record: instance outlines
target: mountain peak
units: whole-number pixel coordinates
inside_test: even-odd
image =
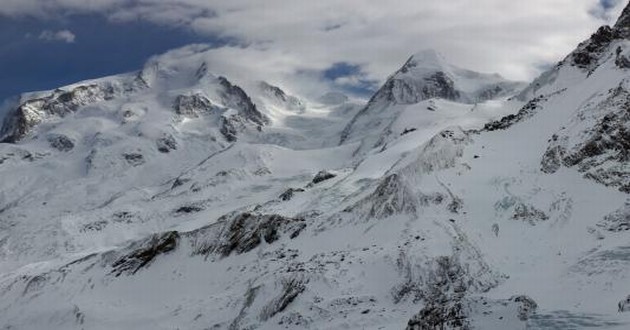
[[[424,49],[412,55],[403,66],[400,71],[404,73],[413,68],[422,68],[428,70],[443,71],[448,65],[447,61],[440,53],[433,49]]]

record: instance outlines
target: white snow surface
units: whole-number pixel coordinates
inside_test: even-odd
[[[444,296],[447,305],[459,304],[467,326],[477,329],[630,329],[630,313],[618,313],[618,303],[630,294],[630,249],[627,231],[607,231],[597,224],[630,201],[627,193],[586,178],[574,167],[562,167],[552,175],[541,171],[541,160],[553,134],[572,123],[592,128],[595,118],[576,116],[586,103],[595,104],[628,78],[628,71],[615,66],[615,48],[630,49],[629,41],[620,41],[609,47],[596,70],[590,74],[566,62],[553,69],[554,78],[537,85],[527,100],[510,99],[508,94],[476,103],[433,98],[410,104],[378,103],[379,109],[367,112],[348,140],[339,145],[342,132],[365,104],[330,92],[317,102],[298,97],[283,88],[288,98],[278,99],[256,80],[237,82],[270,122],[259,127],[246,123],[233,142],[220,134],[220,117],[238,115],[242,109],[225,102],[212,68],[205,68],[203,51],[181,54],[174,52],[151,60],[139,74],[129,74],[88,81],[61,88],[64,92],[83,85],[121,85],[139,75],[148,86],[88,104],[67,115],[47,117],[16,144],[0,143],[0,329],[402,329],[416,314]],[[478,91],[479,79],[493,83],[504,81],[499,76],[484,76],[451,66],[435,53],[427,50],[410,59],[423,64],[413,72],[442,70],[456,78],[456,85],[469,96]],[[251,236],[252,249],[238,252],[246,226],[220,226],[242,212],[254,216],[277,215],[288,219],[276,228],[269,222]],[[178,115],[173,106],[178,95],[202,95],[219,108],[193,116]],[[518,112],[530,99],[544,95],[533,113],[503,130],[483,130],[486,123]],[[512,298],[522,294],[534,300],[538,309],[519,319],[522,307]],[[133,272],[120,272],[120,262],[155,254]],[[225,241],[232,243],[229,253],[201,251],[198,247]],[[50,138],[63,135],[74,143],[70,150],[53,149]],[[159,250],[150,237],[172,237],[172,246]],[[170,136],[176,145],[167,152],[159,151],[158,139]],[[50,91],[23,95],[21,102],[55,93]],[[317,183],[311,180],[322,170],[335,176]],[[574,129],[570,137],[579,140],[585,129]],[[295,189],[291,198],[279,198],[290,187]],[[444,259],[453,267],[444,272]]]

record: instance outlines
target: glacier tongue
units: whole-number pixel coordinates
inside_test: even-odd
[[[213,73],[200,45],[154,58],[140,72],[87,81],[51,91],[25,94],[4,120],[0,150],[0,328],[33,329],[295,329],[572,329],[588,327],[627,329],[630,325],[627,278],[630,273],[628,163],[630,110],[627,60],[630,56],[626,10],[615,27],[603,28],[556,66],[527,86],[452,66],[434,51],[423,51],[411,57],[366,104],[333,91],[315,101],[260,79],[237,82]]]

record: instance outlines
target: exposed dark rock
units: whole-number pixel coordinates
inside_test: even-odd
[[[129,224],[133,222],[133,219],[137,217],[137,215],[127,211],[118,211],[120,212],[115,212],[112,216],[112,221],[118,223],[125,223]]]
[[[555,173],[562,165],[562,160],[564,156],[565,152],[565,148],[560,145],[550,145],[545,152],[542,158],[541,163],[541,171],[545,173],[550,174]],[[557,138],[557,135],[553,135],[554,142]]]
[[[239,114],[243,116],[246,119],[258,125],[262,126],[268,123],[269,119],[261,113],[258,110],[256,106],[251,100],[249,96],[238,86],[232,84],[224,77],[219,77],[218,81],[222,89],[220,93],[223,103],[226,107],[238,110]]]
[[[508,128],[516,123],[521,121],[532,116],[536,111],[539,107],[539,103],[547,98],[540,96],[529,101],[526,105],[521,108],[517,114],[511,114],[501,118],[500,120],[491,122],[486,124],[483,129],[484,131],[488,131],[503,130]]]
[[[179,208],[174,212],[180,214],[194,213],[202,211],[203,209],[202,207],[194,205],[187,205]]]
[[[177,149],[177,143],[175,139],[172,135],[167,135],[161,138],[160,138],[156,141],[156,145],[159,152],[165,153],[169,153],[169,152]]]
[[[225,257],[233,253],[239,254],[248,252],[260,245],[263,241],[267,243],[272,243],[285,234],[292,238],[296,238],[306,226],[304,219],[299,219],[289,218],[278,215],[264,215],[249,213],[240,213],[235,215],[227,215],[222,217],[214,224],[200,229],[190,233],[193,238],[193,253],[198,254],[207,255],[213,253]]]
[[[409,330],[466,329],[471,329],[469,321],[467,317],[468,312],[465,306],[463,299],[469,287],[467,274],[465,269],[453,258],[444,256],[435,259],[435,267],[427,285],[426,291],[423,298],[425,302],[425,306],[414,316],[409,320],[407,328]]]
[[[322,170],[323,171],[319,171],[312,180],[311,184],[317,184],[319,183],[333,178],[337,175],[330,172]]]
[[[516,296],[510,297],[510,301],[518,303],[518,309],[517,313],[518,318],[522,321],[526,321],[535,313],[538,306],[536,302],[528,296],[524,295],[520,295]]]
[[[627,165],[630,160],[630,131],[626,125],[630,120],[630,93],[624,83],[611,90],[607,98],[599,103],[589,104],[579,110],[574,120],[594,122],[595,123],[578,131],[574,131],[562,129],[557,133],[553,135],[548,147],[541,160],[541,169],[547,173],[552,173],[558,170],[560,166],[574,167],[586,177],[607,186],[618,187],[620,191],[630,193],[630,173]],[[579,139],[569,138],[577,135]],[[568,141],[574,141],[570,145]]]
[[[615,232],[625,231],[630,230],[630,201],[627,201],[622,207],[611,213],[605,216],[603,220],[597,223],[597,226],[602,228],[608,231]]]
[[[376,218],[381,219],[397,214],[415,214],[417,211],[418,200],[409,187],[406,185],[398,174],[391,174],[382,180],[374,192],[354,205],[344,210],[346,212],[363,212],[367,211],[365,215],[368,219]]]
[[[291,200],[296,192],[304,192],[305,190],[301,188],[289,188],[278,197],[283,201],[287,201]]]
[[[460,92],[455,89],[453,81],[450,77],[443,72],[436,72],[420,81],[415,81],[408,79],[390,79],[385,84],[375,95],[382,97],[396,104],[414,104],[426,99],[435,98],[441,98],[449,100],[456,100],[460,98]]]
[[[198,93],[191,95],[179,95],[175,100],[174,107],[176,114],[188,117],[195,118],[205,113],[211,113],[214,111],[218,111],[223,109],[215,105],[208,99],[204,96]]]
[[[231,116],[227,117],[223,116],[222,115],[220,123],[220,132],[225,138],[229,142],[235,142],[237,139],[237,135],[239,131],[245,129],[245,127],[240,117],[236,116]]]
[[[165,232],[166,233],[155,234],[145,240],[131,244],[132,245],[127,248],[133,251],[121,257],[112,264],[112,269],[111,273],[118,277],[122,274],[132,275],[142,268],[148,266],[154,259],[160,255],[168,253],[176,249],[180,238],[179,233],[175,231]]]
[[[21,104],[13,111],[7,115],[0,130],[0,142],[11,143],[16,143],[29,133],[33,128],[49,117],[63,117],[78,110],[80,107],[111,98],[116,91],[106,86],[92,85],[84,85],[76,87],[70,91],[56,90],[49,95],[45,97],[28,100]]]
[[[630,38],[630,4],[628,4],[624,9],[621,14],[619,18],[614,26],[614,29],[622,36],[627,39]]]
[[[305,281],[294,277],[290,278],[286,278],[281,281],[282,290],[280,295],[268,302],[262,310],[260,316],[261,320],[265,321],[286,309],[300,294],[304,292],[306,288]]]
[[[403,132],[400,134],[401,136],[413,132],[417,130],[416,128],[405,128]]]
[[[584,69],[593,70],[602,53],[610,44],[615,39],[621,38],[621,34],[617,30],[613,29],[608,26],[601,26],[590,38],[590,39],[579,45],[576,51],[572,55],[572,64]]]
[[[181,178],[177,177],[173,182],[172,187],[171,185],[171,190],[183,185],[186,183],[191,181],[191,179],[187,178]]]
[[[109,223],[107,220],[100,220],[86,224],[81,227],[79,231],[81,232],[98,231],[99,231],[105,228]]]
[[[60,134],[53,134],[48,137],[48,141],[51,147],[63,152],[66,152],[71,150],[75,147],[74,143],[71,139],[64,135]]]
[[[615,62],[616,66],[622,69],[629,69],[630,67],[630,61],[627,57],[622,54],[622,48],[619,46],[616,50],[616,55]]]
[[[144,164],[145,161],[143,155],[138,153],[125,153],[127,154],[123,154],[124,159],[128,162],[127,163],[135,167]]]
[[[527,205],[522,203],[518,203],[514,208],[514,212],[511,219],[525,221],[533,225],[541,221],[545,221],[550,218],[542,211],[538,209],[531,205]]]
[[[247,290],[245,294],[244,301],[243,305],[238,315],[232,322],[229,327],[229,330],[238,330],[242,328],[240,324],[243,319],[246,315],[247,310],[251,307],[255,300],[259,290],[260,290],[260,286],[252,287],[250,286]]]
[[[618,312],[630,312],[630,295],[623,300],[621,300],[618,304]]]

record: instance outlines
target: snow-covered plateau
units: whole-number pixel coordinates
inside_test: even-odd
[[[508,81],[500,76],[478,73],[451,65],[430,49],[412,56],[366,103],[337,92],[322,91],[322,97],[311,99],[261,80],[237,81],[215,74],[206,61],[207,46],[190,46],[153,58],[138,72],[87,81],[49,91],[24,94],[9,107],[0,130],[0,329],[615,329],[630,328],[630,5],[614,27],[602,27],[568,56],[530,84]]]

